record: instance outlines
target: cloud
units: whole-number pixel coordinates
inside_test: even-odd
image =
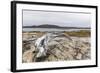
[[[66,26],[81,27],[90,27],[91,23],[91,16],[90,15],[92,14],[80,13],[76,13],[72,12],[74,13],[65,12],[67,13],[63,12],[65,13],[61,12],[52,12],[38,11],[28,11],[24,10],[23,13],[23,26],[30,26],[34,25],[49,24],[62,26]]]

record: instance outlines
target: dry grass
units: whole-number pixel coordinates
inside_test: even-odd
[[[88,30],[82,30],[78,31],[73,31],[69,32],[65,31],[64,33],[70,35],[68,36],[80,37],[90,37],[91,36],[91,32]]]
[[[81,30],[79,31],[66,31],[62,32],[66,35],[66,34],[70,36],[77,37],[90,37],[91,35],[91,34],[90,30]],[[46,32],[37,31],[33,31],[31,32],[23,32],[23,35],[26,35],[31,36],[35,34],[36,36],[40,37],[46,33]]]

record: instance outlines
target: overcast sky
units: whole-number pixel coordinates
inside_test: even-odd
[[[62,26],[77,27],[90,27],[91,23],[91,16],[90,15],[92,14],[86,13],[78,13],[70,12],[72,13],[68,12],[50,12],[46,11],[48,12],[44,11],[33,11],[23,10],[23,26],[29,26],[36,25],[49,24]]]

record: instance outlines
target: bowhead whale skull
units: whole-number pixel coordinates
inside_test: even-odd
[[[48,48],[48,42],[59,35],[51,33],[50,33],[48,33],[44,35],[36,40],[35,43],[36,51],[38,51],[37,55],[36,56],[37,58],[42,56],[46,56],[46,55]]]
[[[36,40],[35,42],[35,46],[37,53],[36,58],[37,56],[37,58],[42,56],[46,56],[47,51],[49,48],[48,47],[48,43],[51,41],[53,41],[51,40],[57,37],[65,37],[69,39],[69,40],[73,40],[67,35],[66,37],[64,34],[57,32],[59,33],[53,32],[55,33],[47,33],[41,37]]]

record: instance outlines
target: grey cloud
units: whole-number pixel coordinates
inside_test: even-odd
[[[23,26],[39,25],[44,24],[49,24],[63,26],[67,26],[82,27],[90,27],[91,23],[90,25],[91,19],[91,15],[90,17],[91,14],[77,13],[69,13],[65,12],[67,13],[59,12],[50,12],[36,11],[25,11],[27,10],[23,11]]]

